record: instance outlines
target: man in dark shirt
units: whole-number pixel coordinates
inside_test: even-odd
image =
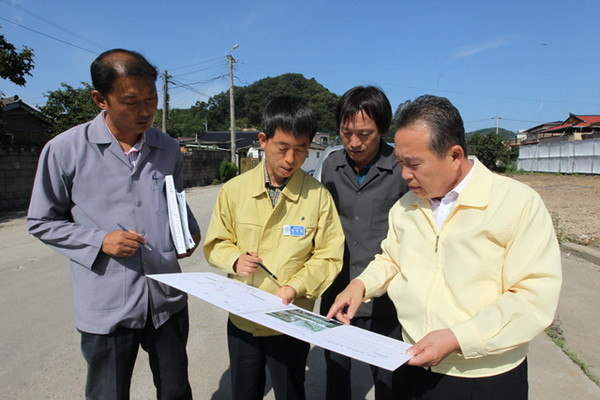
[[[340,99],[336,108],[336,121],[344,148],[331,154],[324,162],[321,181],[331,193],[336,204],[346,238],[343,269],[334,282],[322,297],[321,313],[326,315],[336,296],[348,285],[351,280],[357,277],[380,250],[380,242],[385,238],[388,228],[388,210],[409,189],[401,176],[401,169],[395,157],[393,148],[381,138],[388,131],[392,116],[392,110],[389,101],[381,89],[371,86],[365,87],[359,86],[349,90]],[[401,330],[394,307],[388,296],[384,295],[360,306],[352,322],[356,326],[401,340]],[[351,358],[325,350],[327,376],[327,399],[351,399],[351,383],[350,378]],[[371,366],[377,400],[397,398],[398,388],[393,387],[393,378],[395,373]]]

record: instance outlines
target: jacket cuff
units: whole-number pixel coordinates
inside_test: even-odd
[[[241,255],[243,253],[232,252],[226,259],[224,270],[229,274],[238,275],[236,271],[234,269],[234,265],[235,263]]]
[[[379,293],[380,285],[379,281],[373,276],[369,276],[368,274],[360,274],[356,279],[362,281],[365,287],[365,294],[362,302],[367,302],[371,300],[372,297],[378,297],[384,293]]]
[[[451,328],[458,342],[461,349],[460,355],[466,359],[480,358],[488,355],[485,344],[482,338],[482,335],[477,326],[471,321],[466,321]]]
[[[289,286],[293,288],[295,290],[296,294],[296,298],[305,297],[306,293],[306,290],[303,284],[300,279],[296,278],[291,278],[289,281],[284,284],[284,286]]]

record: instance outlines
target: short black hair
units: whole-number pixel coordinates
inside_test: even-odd
[[[424,122],[430,127],[430,147],[433,152],[440,157],[443,157],[450,148],[455,145],[460,145],[464,152],[465,158],[468,154],[463,121],[458,110],[447,98],[428,95],[423,95],[412,101],[407,101],[399,105],[395,113],[394,119],[394,123],[397,130],[411,125],[418,122]]]
[[[104,96],[110,94],[113,89],[113,84],[117,78],[127,76],[147,77],[156,82],[158,74],[157,68],[148,62],[145,57],[139,53],[134,51],[117,48],[103,52],[93,62],[90,68],[92,81],[94,88]],[[125,57],[119,57],[118,54],[125,55]]]
[[[360,111],[364,113],[375,122],[379,134],[383,135],[387,133],[391,124],[392,116],[392,108],[390,103],[384,92],[379,88],[375,86],[356,86],[343,94],[337,102],[335,115],[338,131],[342,123],[346,122],[351,119]]]
[[[293,96],[281,96],[275,98],[268,102],[263,111],[262,118],[262,127],[268,141],[274,136],[277,129],[292,133],[296,137],[307,137],[312,141],[316,133],[317,127],[316,117],[313,111],[304,100]]]

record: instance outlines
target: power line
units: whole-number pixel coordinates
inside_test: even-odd
[[[227,74],[225,74],[205,80],[201,81],[196,81],[188,83],[186,84],[190,86],[193,85],[200,84],[204,85],[214,81],[217,80],[227,77]],[[173,76],[170,77],[173,78]],[[179,78],[179,76],[176,77]]]
[[[206,94],[182,82],[177,81],[170,78],[169,83],[180,86],[195,93],[208,98],[211,97]]]
[[[104,48],[105,47],[88,39],[75,32],[42,17],[36,14],[20,5],[7,0],[0,0],[2,2],[18,10],[52,26],[67,33],[84,41],[100,48]]]
[[[199,69],[184,73],[176,75],[178,77],[180,77],[193,74],[199,72],[205,71],[210,69],[221,68],[224,66],[221,64],[216,64],[205,68]]]
[[[205,64],[210,62],[217,61],[217,60],[222,61],[222,57],[218,57],[220,58],[215,58],[200,62],[191,64],[190,65],[172,68],[169,70],[174,71],[181,69],[183,69],[191,67],[198,65]]]
[[[0,19],[28,30],[38,34],[71,46],[85,51],[91,53],[95,55],[97,55],[100,53],[85,48],[66,41],[55,37],[25,26],[2,17],[0,17]]]

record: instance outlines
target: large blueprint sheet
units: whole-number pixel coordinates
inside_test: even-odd
[[[342,324],[335,320],[326,320],[323,316],[292,305],[284,305],[279,297],[220,275],[208,272],[201,273],[186,273],[149,275],[149,277],[188,293],[227,311],[272,329],[318,346],[388,370],[394,370],[411,358],[404,352],[411,346],[403,342],[353,326]]]

